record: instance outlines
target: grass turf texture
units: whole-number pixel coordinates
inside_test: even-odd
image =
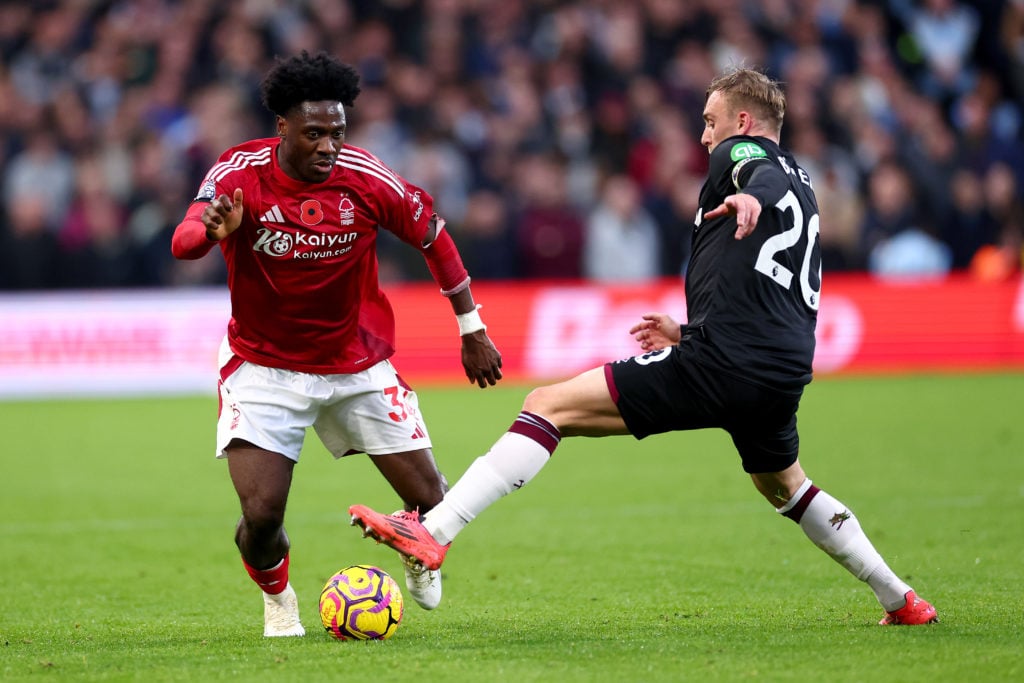
[[[709,431],[657,436],[638,443],[629,437],[566,440],[540,478],[488,510],[460,536],[445,565],[445,600],[436,612],[421,611],[411,600],[395,638],[383,643],[334,642],[321,630],[316,605],[321,586],[334,571],[350,563],[376,563],[405,586],[396,554],[359,537],[344,511],[354,501],[393,510],[399,501],[363,455],[334,462],[311,434],[296,474],[287,520],[292,542],[292,574],[308,635],[304,638],[263,639],[260,595],[246,576],[231,540],[238,507],[223,462],[211,458],[215,398],[0,403],[0,431],[4,436],[0,505],[0,680],[269,680],[460,681],[809,680],[850,681],[1019,680],[1024,674],[1021,568],[1024,564],[1024,437],[1019,410],[1024,374],[820,379],[807,390],[801,411],[802,460],[812,479],[852,507],[889,564],[938,607],[942,624],[921,628],[876,627],[882,614],[870,591],[811,545],[791,522],[774,514],[754,491],[724,433]],[[514,386],[481,391],[469,388],[419,388],[440,466],[452,481],[509,426],[528,389]]]

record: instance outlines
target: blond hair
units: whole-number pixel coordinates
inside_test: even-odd
[[[776,134],[780,134],[786,107],[786,98],[779,84],[757,70],[739,67],[720,75],[713,80],[707,88],[705,101],[714,92],[721,92],[731,110],[748,109],[758,118],[762,119],[765,124],[773,128]]]

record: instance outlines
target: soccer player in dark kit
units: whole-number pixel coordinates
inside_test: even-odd
[[[218,245],[226,261],[232,313],[219,358],[220,409],[216,440],[216,455],[225,459],[242,508],[235,536],[246,570],[264,592],[264,636],[303,636],[295,592],[289,582],[289,540],[284,527],[286,501],[307,428],[312,427],[335,458],[366,452],[409,509],[427,510],[442,499],[446,484],[435,463],[415,392],[401,379],[388,359],[394,352],[395,314],[378,283],[377,233],[384,228],[420,252],[455,314],[462,341],[462,362],[468,379],[483,388],[501,379],[501,357],[487,335],[471,293],[469,275],[427,192],[404,180],[367,151],[346,144],[347,111],[359,93],[357,72],[324,53],[306,53],[278,62],[261,83],[264,105],[276,115],[276,137],[248,141],[224,152],[208,173],[172,238],[172,253],[181,260],[199,258]],[[441,599],[441,575],[417,562],[406,563],[407,587],[420,606],[431,610]]]
[[[886,613],[880,623],[914,625],[937,621],[935,609],[892,572],[867,537],[850,508],[810,482],[798,459],[797,409],[804,388],[811,380],[821,276],[818,240],[818,209],[810,178],[779,145],[786,98],[777,84],[756,70],[740,68],[717,77],[707,88],[701,142],[710,152],[710,175],[701,190],[685,287],[689,322],[681,326],[665,313],[647,313],[631,331],[645,353],[589,370],[567,381],[532,390],[510,429],[470,467],[439,503],[421,517],[409,512],[384,515],[358,504],[350,508],[353,523],[363,527],[364,533],[431,567],[439,567],[453,538],[486,507],[531,480],[548,461],[563,436],[632,435],[638,439],[667,431],[719,428],[728,432],[756,489],[778,512],[796,522],[810,540],[872,589]]]

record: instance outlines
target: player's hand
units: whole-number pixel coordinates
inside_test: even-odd
[[[223,239],[236,230],[240,225],[243,213],[243,192],[241,188],[236,188],[231,199],[224,193],[215,198],[211,202],[204,210],[201,216],[201,220],[206,228],[208,238],[218,241]]]
[[[740,240],[752,233],[756,226],[762,209],[760,202],[750,194],[739,193],[727,196],[719,206],[703,214],[703,218],[715,218],[732,214],[736,217],[737,227],[735,234],[735,239]]]
[[[501,355],[484,330],[480,330],[461,336],[462,344],[461,357],[466,376],[471,383],[475,383],[481,388],[495,385],[502,377],[501,367],[502,363]]]
[[[630,331],[645,352],[660,350],[676,344],[680,341],[681,334],[680,329],[680,324],[665,314],[652,312],[641,315],[641,322],[633,326]]]

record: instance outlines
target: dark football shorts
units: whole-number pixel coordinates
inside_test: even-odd
[[[605,376],[612,396],[628,429],[638,439],[665,432],[719,427],[729,433],[741,457],[743,469],[749,473],[766,473],[782,471],[797,461],[799,446],[796,415],[802,392],[779,392],[740,379],[732,375],[704,367],[689,358],[679,346],[605,364]]]

